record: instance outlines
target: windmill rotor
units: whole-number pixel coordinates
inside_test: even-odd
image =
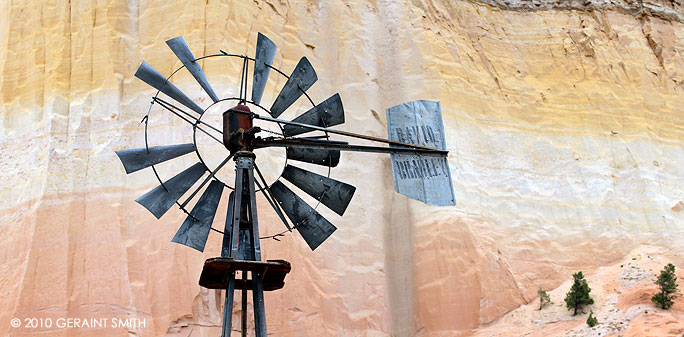
[[[279,116],[302,95],[312,102],[306,91],[318,79],[311,63],[303,57],[289,76],[272,66],[276,49],[275,44],[264,35],[259,34],[254,58],[242,55],[224,53],[210,55],[197,59],[191,51],[184,38],[179,37],[168,40],[167,44],[183,64],[173,74],[185,67],[200,85],[205,93],[212,99],[212,105],[227,100],[242,101],[272,115]],[[187,214],[188,218],[196,222],[195,212],[185,208],[189,201],[210,181],[217,181],[232,190],[229,183],[220,181],[208,168],[200,153],[196,144],[179,144],[175,145],[148,146],[138,149],[116,151],[129,174],[151,166],[156,173],[155,165],[195,151],[200,162],[164,182],[158,175],[160,185],[137,200],[158,218],[164,215],[175,203]],[[219,142],[220,128],[202,122],[202,117],[209,108],[201,108],[177,87],[153,68],[149,63],[144,61],[134,75],[159,91],[151,104],[158,104],[184,121],[192,125],[195,132],[199,131]],[[254,63],[251,101],[241,97],[218,98],[197,60],[206,58],[226,56],[238,57]],[[339,161],[339,151],[332,150],[304,149],[286,150],[286,167],[295,167],[287,161],[310,163],[329,168],[336,166]],[[333,126],[344,122],[344,115],[339,94],[335,94],[320,105],[315,105],[300,117],[313,116],[324,110],[330,120],[335,119]],[[287,81],[269,109],[260,104],[271,69],[286,77]],[[178,201],[201,177],[205,177],[203,182],[184,203]],[[276,197],[271,192],[268,196],[272,208],[280,208],[282,195]],[[305,186],[296,178],[290,178],[290,183]],[[270,188],[261,180],[259,191]],[[161,98],[159,92],[171,97],[171,101]],[[198,209],[208,199],[200,197]],[[190,246],[203,252],[203,247],[194,245]],[[320,204],[320,195],[314,199],[319,201],[312,211]],[[241,84],[241,95],[246,92]],[[281,128],[279,133],[284,135],[286,131]],[[290,225],[286,223],[288,231],[292,231]],[[201,167],[199,163],[205,167],[201,175]],[[184,244],[182,240],[172,240],[179,243]],[[247,75],[243,70],[242,80]],[[297,228],[297,223],[293,223],[293,228]],[[276,213],[284,214],[280,209]]]

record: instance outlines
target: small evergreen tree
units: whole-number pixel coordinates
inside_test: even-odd
[[[581,271],[574,274],[573,275],[574,282],[570,290],[566,295],[565,300],[566,306],[569,310],[574,308],[574,312],[573,316],[577,314],[577,310],[581,308],[585,305],[590,305],[594,303],[593,299],[591,298],[589,294],[591,290],[584,278],[583,274]]]
[[[667,264],[662,271],[655,282],[660,291],[652,297],[652,300],[655,305],[659,306],[663,309],[669,309],[674,304],[674,300],[677,296],[677,286],[676,282],[677,278],[675,272],[675,266],[672,264]]]
[[[586,323],[591,327],[597,326],[598,322],[597,318],[593,316],[593,311],[594,310],[590,311],[590,314],[587,319]]]
[[[550,298],[546,291],[540,288],[538,290],[538,294],[540,299],[540,303],[539,310],[543,310],[541,309],[546,305],[551,303]]]

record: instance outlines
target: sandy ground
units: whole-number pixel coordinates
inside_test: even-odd
[[[647,336],[659,337],[664,336],[684,336],[684,299],[680,297],[675,301],[675,305],[669,310],[663,310],[655,307],[650,299],[657,289],[653,281],[665,264],[673,262],[675,252],[668,251],[660,247],[648,246],[641,246],[631,252],[623,260],[608,266],[600,267],[595,273],[585,274],[592,291],[591,295],[595,303],[576,316],[572,316],[572,312],[565,308],[564,298],[571,285],[571,280],[548,292],[553,304],[545,306],[540,312],[538,299],[528,304],[515,309],[488,326],[463,333],[462,336],[565,336],[569,337],[592,336],[628,337]],[[585,322],[591,309],[600,323],[591,329]],[[675,263],[680,289],[684,273],[681,268]]]

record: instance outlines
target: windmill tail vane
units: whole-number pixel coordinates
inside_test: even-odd
[[[223,235],[221,256],[206,260],[199,281],[202,287],[226,290],[222,336],[230,336],[235,289],[242,290],[242,336],[247,332],[247,292],[251,290],[253,296],[254,330],[256,336],[267,336],[263,292],[283,289],[285,276],[291,269],[290,263],[283,260],[262,261],[260,240],[266,237],[276,239],[295,229],[313,251],[338,229],[298,194],[303,192],[340,216],[345,213],[356,190],[354,186],[297,166],[298,162],[333,168],[339,164],[341,151],[351,151],[391,154],[395,191],[430,205],[454,205],[455,201],[449,168],[439,102],[414,101],[387,109],[389,139],[359,134],[331,128],[345,122],[342,101],[339,94],[334,94],[316,106],[306,92],[318,79],[311,63],[303,56],[289,76],[272,66],[277,47],[269,38],[259,32],[254,57],[224,53],[196,58],[182,36],[168,40],[167,44],[183,65],[194,78],[214,104],[225,101],[236,101],[236,105],[222,113],[222,128],[202,120],[209,108],[203,108],[165,77],[144,61],[135,73],[136,77],[159,91],[150,103],[192,125],[194,143],[148,146],[149,111],[145,125],[146,146],[142,148],[116,151],[128,175],[146,168],[152,168],[160,184],[136,200],[159,220],[175,203],[188,215],[171,240],[203,252],[211,229]],[[240,97],[219,98],[197,60],[212,57],[241,57],[243,64],[240,80]],[[272,147],[286,148],[286,163],[279,178],[269,185],[255,162],[257,150]],[[286,228],[283,232],[263,237],[259,233],[256,191],[261,193]],[[211,170],[200,157],[196,135],[197,130],[225,147],[224,160]],[[219,180],[217,173],[232,159],[235,163],[235,179],[228,197],[228,204],[223,231],[213,228],[219,204],[229,183]],[[154,166],[196,152],[199,161],[163,182]],[[271,69],[288,79],[268,110],[261,103]],[[279,119],[281,115],[303,95],[314,106],[292,120]],[[350,144],[346,141],[329,139],[333,135],[385,144],[376,146]],[[282,134],[254,126],[254,120],[269,122],[280,127]],[[247,100],[248,61],[253,63],[252,71],[251,100]],[[205,188],[190,212],[184,208]],[[159,97],[160,92],[177,102],[176,106]],[[268,111],[268,116],[254,113],[250,107]],[[261,131],[267,131],[276,136],[260,137]],[[187,192],[201,180],[199,187]]]
[[[395,190],[400,193],[410,198],[418,200],[430,205],[443,206],[455,205],[455,198],[453,190],[453,184],[446,154],[444,153],[434,156],[426,156],[419,153],[392,153],[391,157]],[[394,106],[386,110],[389,139],[404,143],[419,144],[443,151],[446,150],[445,138],[440,103],[431,101],[419,100]]]

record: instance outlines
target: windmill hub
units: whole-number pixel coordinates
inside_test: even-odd
[[[262,129],[253,126],[253,116],[248,106],[241,103],[236,106],[228,110],[223,113],[223,145],[229,150],[231,154],[235,154],[238,151],[252,151],[254,147],[253,143],[255,136]]]
[[[232,114],[239,119],[240,115],[250,116],[252,112],[259,112],[264,113],[262,108],[247,102],[239,105],[245,106],[236,111],[239,100],[231,98],[226,98],[214,103],[207,107],[199,118],[199,122],[191,135],[195,144],[198,156],[209,171],[215,172],[214,178],[230,189],[234,188],[235,171],[232,167],[232,160],[225,164],[222,169],[217,169],[225,158],[232,154],[234,156],[243,146],[235,146],[236,152],[231,152],[227,147],[229,136],[224,141],[223,132],[224,117],[229,118],[229,111],[233,110]],[[274,148],[255,148],[252,152],[257,155],[255,162],[269,185],[281,177],[281,173],[286,165],[286,148]],[[282,132],[279,126],[252,117],[252,128],[260,128],[260,132],[255,135],[264,137],[268,131],[276,132]],[[200,128],[210,131],[211,136],[201,131]],[[242,130],[249,130],[249,125],[242,125],[248,127]],[[212,125],[213,129],[209,129],[208,125]]]

